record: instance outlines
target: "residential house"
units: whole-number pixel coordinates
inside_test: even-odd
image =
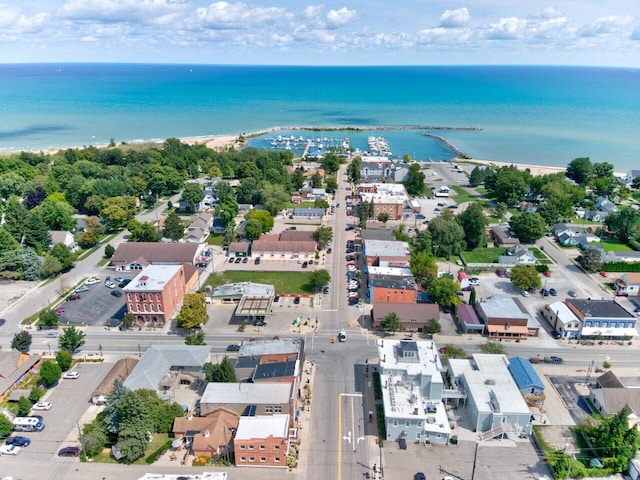
[[[225,228],[221,217],[214,217],[213,219],[213,223],[211,229],[212,233],[219,235],[223,234],[226,232],[226,228]]]
[[[640,252],[636,251],[614,251],[606,252],[601,248],[602,258],[603,263],[629,263],[640,262]]]
[[[303,200],[303,198],[299,193],[295,193],[293,194],[292,194],[290,199],[291,203],[296,204],[301,204]]]
[[[286,383],[282,382],[271,383],[266,381],[257,383],[208,383],[200,401],[200,407],[201,415],[205,416],[219,407],[223,407],[241,415],[255,415],[260,416],[278,414],[291,414],[295,413],[296,388],[293,382]]]
[[[610,200],[606,197],[600,196],[596,198],[595,203],[596,208],[600,211],[603,211],[609,213],[617,212],[618,210],[617,206]]]
[[[544,307],[542,313],[554,330],[558,332],[563,338],[576,339],[580,338],[582,327],[582,322],[564,302],[558,301]]]
[[[519,239],[516,237],[511,235],[507,228],[499,226],[491,227],[490,233],[495,242],[500,245],[505,247],[517,245],[520,243]]]
[[[520,392],[526,397],[530,395],[537,396],[543,394],[545,388],[544,384],[532,365],[529,360],[521,357],[513,357],[509,359],[508,368]]]
[[[472,305],[464,304],[460,304],[456,306],[456,315],[461,328],[465,334],[474,331],[472,332],[482,333],[486,327],[479,319]]]
[[[625,273],[615,282],[617,294],[622,294],[630,296],[640,296],[640,273]]]
[[[204,243],[211,232],[213,221],[213,217],[211,214],[203,212],[191,218],[191,221],[185,231],[184,241],[194,243]]]
[[[626,179],[626,183],[630,185],[632,183],[634,179],[640,177],[640,170],[630,170],[627,172]]]
[[[436,345],[430,341],[413,341],[382,339],[377,341],[378,353],[378,370],[380,374],[387,440],[392,441],[402,440],[447,445],[451,434],[449,423],[442,399],[445,392],[444,381],[441,374],[442,368],[440,356]]]
[[[198,270],[190,265],[184,264],[180,265],[150,265],[123,288],[128,312],[133,314],[137,323],[148,323],[161,326],[176,315],[186,294],[196,285],[199,275]]]
[[[118,245],[111,259],[111,263],[115,268],[116,271],[125,270],[140,270],[154,264],[161,265],[172,265],[185,264],[194,265],[202,259],[202,249],[201,245],[194,243],[165,243],[143,242],[123,242]]]
[[[238,427],[240,415],[230,410],[220,407],[210,412],[206,417],[195,417],[191,415],[174,418],[173,431],[175,438],[183,438],[191,447],[191,453],[197,457],[219,458],[232,450],[234,435]]]
[[[407,242],[374,240],[363,240],[363,253],[365,262],[367,266],[372,266],[379,265],[381,261],[389,261],[397,264],[406,263],[407,266],[411,256],[411,252]]]
[[[250,252],[251,244],[246,241],[240,241],[236,242],[232,242],[228,245],[227,253],[229,257],[246,257],[250,256]]]
[[[590,389],[589,399],[591,403],[601,415],[606,416],[614,415],[625,409],[627,410],[627,418],[630,428],[638,424],[640,420],[640,382],[637,377],[631,378],[627,377],[623,378],[619,377],[612,371],[609,371],[597,378],[595,386]]]
[[[123,383],[128,377],[138,363],[140,358],[136,356],[129,356],[117,361],[98,386],[92,393],[91,402],[96,405],[102,405],[106,404],[109,395],[112,391],[116,381]]]
[[[511,247],[506,255],[500,255],[498,262],[501,266],[530,265],[535,265],[537,262],[536,256],[525,247],[518,244]]]
[[[572,298],[565,301],[566,305],[582,323],[581,338],[592,338],[594,337],[612,339],[617,339],[637,336],[636,323],[636,318],[619,304],[614,300],[606,300],[576,299]]]
[[[49,233],[51,238],[50,247],[52,247],[57,244],[60,243],[66,246],[69,250],[73,252],[78,249],[78,245],[74,238],[73,234],[68,231],[50,231]]]
[[[531,412],[520,391],[509,369],[510,362],[505,355],[485,354],[473,354],[470,359],[448,359],[449,366],[448,373],[451,384],[459,386],[467,395],[465,406],[473,426],[473,430],[479,433],[479,437],[481,441],[511,433],[528,436],[531,432]]]
[[[235,463],[237,467],[255,467],[288,468],[287,457],[290,445],[289,414],[278,414],[270,416],[246,416],[240,418],[237,430],[233,441],[235,457]]]
[[[591,210],[585,213],[584,218],[587,220],[595,222],[602,222],[606,219],[610,212],[605,211],[601,211]]]
[[[371,312],[372,328],[380,328],[381,324],[389,314],[394,313],[396,314],[400,323],[399,331],[414,332],[423,332],[432,320],[439,320],[440,316],[438,304],[397,303],[379,302],[374,301]]]
[[[302,217],[310,219],[322,219],[326,212],[324,208],[314,208],[308,207],[310,208],[293,208],[293,217]]]
[[[552,230],[554,237],[559,238],[562,234],[566,233],[570,236],[574,236],[579,234],[583,231],[581,227],[572,226],[565,223],[558,223],[553,226]]]
[[[31,355],[14,350],[0,350],[0,401],[6,400],[19,383],[27,377],[37,366],[41,358],[39,355]]]
[[[188,385],[200,382],[204,379],[202,371],[203,365],[211,360],[211,348],[207,346],[193,346],[177,344],[153,344],[145,351],[140,360],[124,382],[124,386],[130,390],[147,389],[154,390],[163,400],[173,400],[175,396],[175,389],[180,385]]]
[[[496,295],[486,298],[475,304],[475,308],[479,318],[483,321],[486,326],[486,332],[490,339],[511,340],[523,340],[530,336],[537,336],[539,328],[532,320],[524,307],[512,297],[507,295]]]

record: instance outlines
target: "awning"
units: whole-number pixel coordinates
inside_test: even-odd
[[[493,325],[488,325],[487,327],[490,334],[493,333],[503,334],[520,335],[528,335],[529,329],[527,326],[515,326]]]
[[[590,337],[599,335],[605,337],[635,337],[639,335],[635,328],[613,328],[591,327],[583,327],[581,333],[583,337],[585,336]]]

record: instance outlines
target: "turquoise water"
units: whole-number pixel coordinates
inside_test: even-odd
[[[588,156],[594,161],[610,161],[620,172],[640,166],[640,70],[562,67],[292,67],[105,64],[0,65],[0,151],[104,144],[115,138],[116,142],[225,134],[241,134],[276,126],[354,126],[405,125],[480,126],[482,131],[437,131],[472,157],[501,161],[556,165],[564,165],[577,156]],[[419,159],[440,159],[450,154],[440,143],[422,136],[420,130],[373,132],[386,137],[395,155],[407,154]],[[354,147],[366,148],[366,131],[360,146],[360,135],[351,132],[336,136],[349,136]]]

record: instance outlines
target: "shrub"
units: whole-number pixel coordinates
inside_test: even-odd
[[[73,360],[72,356],[68,351],[64,350],[60,350],[56,355],[56,361],[63,372],[68,370],[71,366]]]
[[[42,397],[44,394],[46,390],[40,387],[35,386],[37,387],[33,387],[30,393],[29,398],[30,402],[33,404],[37,403]]]
[[[192,466],[207,466],[209,462],[209,457],[203,456],[199,456],[194,459],[192,463]]]
[[[168,440],[168,441],[155,451],[148,456],[145,460],[146,464],[151,464],[155,462],[161,455],[171,447],[172,441],[173,440]],[[195,459],[194,461],[194,466],[195,464]]]
[[[18,416],[22,417],[27,416],[28,416],[32,406],[32,404],[27,397],[22,396],[19,398],[18,405]]]

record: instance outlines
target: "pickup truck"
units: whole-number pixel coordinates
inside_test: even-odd
[[[555,356],[551,356],[549,357],[544,357],[544,363],[557,364],[562,364],[563,362],[563,358],[561,357]]]

